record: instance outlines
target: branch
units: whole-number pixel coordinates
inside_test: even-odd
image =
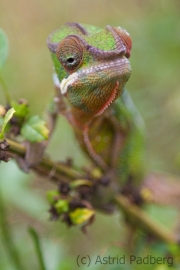
[[[119,208],[123,211],[128,221],[137,228],[139,228],[144,231],[167,243],[177,243],[177,240],[174,234],[167,229],[161,224],[160,224],[155,221],[144,212],[141,208],[136,205],[131,203],[129,199],[124,196],[119,194],[114,197],[114,201]],[[49,176],[49,178],[55,182],[60,181],[64,181],[68,183],[72,182],[73,180],[81,178],[85,178],[85,175],[84,175],[65,164],[54,162],[50,159],[44,156],[43,155],[41,162],[34,168],[31,169],[38,173],[42,175]],[[9,139],[6,139],[10,146],[8,150],[11,157],[19,156],[20,157],[25,157],[25,147],[19,143]]]
[[[36,166],[31,169],[38,173],[40,173],[38,174],[49,176],[50,179],[56,182],[62,180],[69,183],[73,180],[79,178],[83,178],[83,175],[78,172],[72,168],[64,164],[55,162],[48,158],[44,156],[43,155],[41,162]],[[8,139],[6,139],[10,147],[9,147],[8,151],[11,157],[19,156],[20,157],[24,157],[26,151],[25,147],[21,144],[15,141]]]
[[[159,223],[151,218],[150,219],[149,215],[137,206],[136,205],[131,203],[125,196],[121,195],[117,195],[115,198],[115,201],[117,205],[125,214],[127,218],[127,220],[137,228],[139,228],[148,233],[167,243],[176,243],[177,241],[175,235]]]

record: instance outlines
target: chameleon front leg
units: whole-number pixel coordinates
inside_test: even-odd
[[[119,158],[119,154],[121,151],[123,147],[126,137],[128,130],[123,129],[119,122],[116,118],[116,117],[112,115],[113,116],[107,117],[107,121],[109,121],[113,129],[113,140],[112,149],[110,154],[112,158],[111,159],[111,167],[116,169]]]
[[[89,137],[88,130],[89,132],[89,128],[90,127],[86,126],[83,131],[83,135],[85,144],[89,154],[95,162],[97,164],[105,171],[109,170],[108,169],[108,166],[104,161],[96,152],[93,147]]]
[[[70,108],[68,108],[67,103],[66,105],[65,99],[62,93],[61,94],[61,89],[59,80],[56,73],[53,76],[54,86],[55,90],[55,94],[54,101],[56,105],[57,111],[58,114],[61,115],[65,116],[68,121],[69,121],[71,125],[76,126],[76,122],[73,116],[72,115]]]

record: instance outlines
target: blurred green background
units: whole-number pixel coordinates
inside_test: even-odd
[[[180,130],[180,85],[179,81],[180,71],[180,0],[170,0],[149,1],[137,0],[94,0],[90,1],[84,0],[69,0],[65,1],[51,0],[12,1],[0,0],[0,26],[6,33],[9,39],[10,52],[9,57],[3,70],[3,76],[13,99],[25,98],[29,101],[32,112],[42,115],[47,103],[53,95],[52,70],[52,62],[46,44],[46,39],[49,34],[66,22],[79,22],[96,25],[102,27],[108,25],[121,26],[129,32],[133,41],[133,47],[130,59],[133,71],[127,87],[146,124],[147,145],[147,163],[150,168],[174,173],[179,175],[180,169],[180,142],[179,138]],[[64,224],[51,222],[48,219],[48,205],[46,201],[45,192],[54,186],[47,180],[40,178],[33,174],[28,175],[21,172],[13,161],[6,164],[0,163],[0,188],[6,207],[8,221],[12,230],[14,240],[19,250],[25,269],[39,269],[32,242],[27,231],[28,226],[35,227],[41,238],[43,249],[48,270],[71,269],[78,269],[76,259],[79,254],[88,254],[95,257],[99,254],[103,256],[112,254],[119,255],[125,254],[124,248],[126,244],[123,239],[124,227],[118,214],[110,217],[102,214],[98,214],[95,222],[89,229],[88,235],[83,235],[78,228],[67,229]],[[87,159],[81,152],[73,137],[71,129],[64,119],[60,118],[54,135],[47,150],[54,159],[64,160],[71,155],[77,165],[87,164]],[[176,213],[172,208],[152,207],[148,210],[153,216],[171,228],[175,226]],[[169,269],[151,266],[136,266],[98,265],[91,265],[90,269]],[[4,246],[0,232],[0,269],[5,270],[14,269],[4,250]],[[0,103],[5,103],[3,92],[0,87]],[[149,254],[153,251],[145,247],[142,254]]]

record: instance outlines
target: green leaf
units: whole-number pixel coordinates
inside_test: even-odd
[[[93,185],[92,181],[85,179],[79,179],[72,181],[72,183],[70,184],[70,188],[73,189],[80,186],[84,185],[88,186],[92,186]]]
[[[7,36],[6,35],[4,31],[0,28],[0,69],[2,68],[7,58],[9,49]]]
[[[16,101],[12,101],[11,104],[11,106],[15,109],[16,113],[15,111],[15,116],[19,117],[24,118],[28,115],[29,111],[29,109],[28,105],[24,103],[20,104],[19,105]]]
[[[54,205],[56,209],[59,214],[64,213],[69,211],[69,204],[67,200],[58,200],[58,202]]]
[[[24,137],[26,139],[32,142],[40,142],[44,140],[48,139],[48,137],[49,131],[45,125],[45,121],[39,118],[40,117],[35,115],[28,118],[28,119],[24,124],[21,129],[21,133]]]
[[[4,119],[1,132],[0,135],[0,139],[2,139],[4,137],[5,129],[9,121],[12,117],[15,112],[14,108],[12,108],[8,110],[4,118]]]
[[[86,208],[76,208],[75,211],[71,212],[70,213],[69,215],[72,222],[74,224],[78,225],[86,222],[95,214],[94,210]]]

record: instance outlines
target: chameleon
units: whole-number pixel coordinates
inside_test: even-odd
[[[131,37],[127,31],[120,27],[113,27],[109,25],[102,29],[98,27],[86,24],[72,23],[67,23],[50,34],[47,40],[47,44],[51,54],[54,66],[54,73],[53,78],[56,89],[58,89],[61,106],[60,113],[66,117],[72,126],[76,137],[82,149],[89,157],[102,171],[106,175],[115,183],[115,187],[122,192],[130,195],[134,194],[138,195],[139,186],[143,179],[145,171],[144,156],[144,128],[143,121],[125,87],[128,80],[131,74],[131,69],[129,58],[131,53],[132,43]]]

